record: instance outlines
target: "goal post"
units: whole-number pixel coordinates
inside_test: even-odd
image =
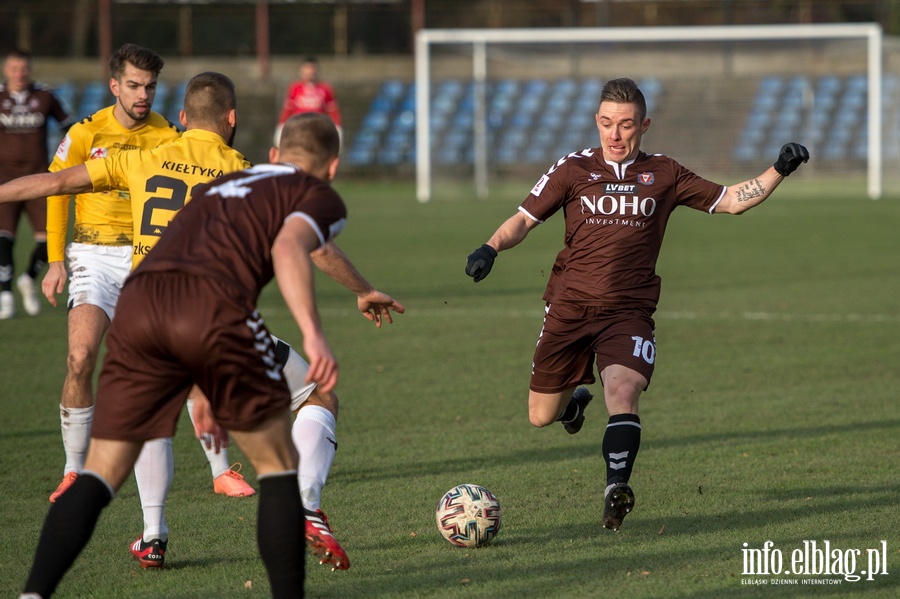
[[[570,48],[578,44],[650,44],[668,42],[696,45],[708,42],[731,43],[776,41],[788,48],[813,40],[856,40],[865,44],[864,70],[866,79],[865,128],[867,193],[871,199],[882,197],[883,145],[882,83],[883,37],[881,28],[878,24],[865,23],[861,24],[820,24],[798,25],[573,28],[449,29],[424,29],[417,32],[415,40],[415,108],[416,144],[415,161],[417,200],[424,202],[431,200],[433,187],[432,116],[432,82],[436,74],[433,66],[434,50],[439,47],[471,48],[472,112],[472,165],[476,195],[485,198],[488,192],[489,162],[486,88],[491,77],[500,78],[504,73],[491,73],[487,48],[535,46],[550,48],[553,43]],[[791,56],[782,56],[781,60],[791,61]]]

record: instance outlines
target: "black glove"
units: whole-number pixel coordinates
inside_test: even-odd
[[[779,156],[773,166],[777,172],[783,176],[787,177],[799,167],[801,163],[806,163],[809,159],[809,153],[806,147],[795,142],[791,142],[782,146]]]
[[[466,274],[472,277],[476,283],[485,278],[491,270],[494,260],[497,255],[497,251],[492,247],[484,243],[481,247],[476,249],[467,257]]]

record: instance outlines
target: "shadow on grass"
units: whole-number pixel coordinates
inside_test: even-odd
[[[890,419],[863,423],[851,422],[846,424],[805,427],[789,427],[769,428],[753,431],[744,431],[724,430],[718,433],[697,435],[691,435],[667,438],[648,438],[642,444],[642,449],[648,448],[657,449],[688,446],[696,444],[726,442],[732,443],[743,440],[748,441],[764,439],[774,439],[784,436],[795,438],[811,438],[846,433],[857,433],[862,434],[868,431],[888,429],[895,429],[900,431],[900,419]]]
[[[523,466],[532,463],[570,462],[574,460],[600,456],[599,437],[596,444],[573,443],[569,444],[553,443],[538,449],[512,449],[508,451],[479,449],[461,460],[455,452],[445,458],[421,460],[410,459],[399,465],[389,460],[384,467],[356,463],[344,465],[336,475],[344,482],[354,483],[371,480],[409,479],[422,474],[462,474],[476,470],[494,468],[499,464],[515,464]],[[802,428],[790,427],[750,431],[727,430],[718,433],[667,438],[645,438],[641,449],[663,449],[723,442],[735,443],[743,441],[774,439],[787,435],[796,438],[812,438],[843,433],[863,433],[867,431],[900,428],[900,419],[853,423]]]

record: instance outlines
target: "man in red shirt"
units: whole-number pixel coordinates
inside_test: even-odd
[[[640,443],[639,396],[648,386],[654,369],[656,347],[653,317],[660,294],[660,280],[655,268],[669,216],[680,205],[710,213],[739,214],[764,202],[784,179],[810,158],[807,149],[798,143],[784,144],[774,165],[755,178],[728,187],[705,180],[666,156],[641,152],[639,143],[649,127],[645,97],[632,80],[625,78],[608,81],[602,90],[596,120],[601,146],[574,152],[560,159],[537,182],[514,216],[505,221],[486,243],[469,255],[465,272],[477,282],[488,276],[497,253],[523,242],[529,231],[560,210],[565,220],[564,247],[557,256],[543,297],[546,302],[544,324],[535,350],[529,394],[529,420],[540,428],[560,420],[569,434],[579,433],[584,421],[584,410],[593,397],[584,385],[595,383],[593,361],[599,371],[609,418],[602,444],[607,480],[604,502],[603,527],[616,531],[634,505],[634,493],[628,484]]]
[[[299,69],[300,79],[292,83],[287,90],[283,106],[281,110],[275,135],[274,145],[278,147],[281,129],[289,117],[297,113],[313,112],[327,114],[334,122],[338,129],[339,135],[342,131],[341,117],[337,101],[332,88],[329,84],[320,80],[318,61],[314,56],[305,58]]]

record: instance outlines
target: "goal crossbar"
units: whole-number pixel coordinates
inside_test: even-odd
[[[490,43],[528,43],[619,42],[740,41],[839,39],[863,39],[867,41],[868,117],[868,137],[867,190],[870,198],[876,199],[882,196],[882,119],[881,96],[882,66],[882,29],[878,24],[831,24],[735,26],[634,27],[612,28],[521,28],[499,29],[421,29],[415,39],[416,127],[416,176],[417,198],[421,203],[429,201],[432,193],[430,109],[431,93],[430,53],[432,45],[441,44],[471,45],[473,49],[473,80],[475,84],[474,113],[474,163],[476,193],[481,197],[487,196],[487,137],[485,85],[488,73],[486,45]]]

